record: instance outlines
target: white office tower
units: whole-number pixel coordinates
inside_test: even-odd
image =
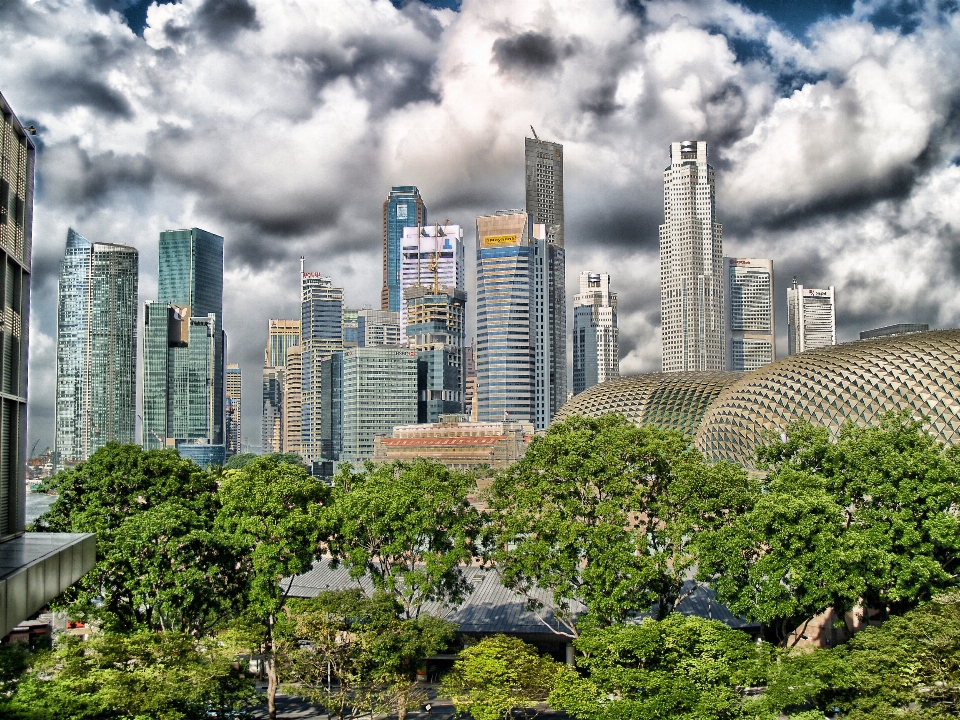
[[[670,147],[671,165],[664,170],[664,222],[660,228],[661,305],[662,327],[662,368],[664,372],[723,370],[724,355],[722,304],[722,225],[716,221],[715,178],[714,168],[707,164],[707,143],[700,141],[673,142]]]
[[[408,287],[421,286],[433,286],[436,279],[438,286],[465,290],[465,257],[462,230],[459,225],[435,225],[404,228],[401,244],[401,257],[400,296]],[[406,302],[400,301],[400,340],[406,340],[407,311]]]
[[[835,296],[833,285],[826,289],[805,288],[794,279],[791,287],[787,289],[788,323],[788,350],[791,355],[803,351],[837,344],[836,343]]]
[[[580,272],[579,293],[574,296],[573,377],[573,393],[577,394],[594,385],[619,377],[619,357],[617,315],[617,295],[610,291],[610,275],[605,273]]]
[[[727,369],[737,371],[751,371],[775,360],[774,287],[773,260],[767,259],[725,257],[723,261],[725,335],[726,339],[725,359]]]

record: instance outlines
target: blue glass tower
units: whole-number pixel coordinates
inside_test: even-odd
[[[381,296],[381,309],[396,312],[401,311],[402,297],[400,276],[401,266],[401,248],[404,228],[426,225],[427,219],[427,210],[416,186],[393,186],[383,205],[383,284]]]
[[[160,233],[159,298],[145,306],[143,396],[143,444],[147,449],[192,444],[224,445],[225,349],[226,338],[222,326],[223,270],[223,238],[198,228],[164,232]]]
[[[343,349],[343,289],[333,287],[331,279],[315,272],[304,272],[301,266],[301,356],[302,362],[301,453],[309,462],[324,457],[322,439],[322,364],[336,352]]]

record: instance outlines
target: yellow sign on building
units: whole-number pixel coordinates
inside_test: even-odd
[[[494,245],[512,245],[517,243],[518,236],[514,234],[510,235],[500,235],[488,236],[483,239],[483,243],[485,246]]]

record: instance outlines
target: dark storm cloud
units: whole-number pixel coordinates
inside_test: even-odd
[[[580,109],[584,112],[593,114],[599,117],[607,117],[622,109],[623,105],[616,102],[617,81],[611,81],[603,83],[587,92],[580,100]]]
[[[501,73],[520,73],[545,74],[555,69],[561,61],[576,53],[576,42],[561,43],[550,34],[533,31],[528,31],[505,38],[499,38],[493,42],[493,60]]]
[[[204,0],[197,12],[196,19],[198,27],[207,36],[215,41],[224,43],[232,41],[241,30],[254,30],[260,27],[256,14],[256,9],[246,0]]]
[[[375,36],[365,35],[348,39],[338,46],[325,47],[312,53],[302,53],[288,58],[291,62],[304,63],[309,69],[311,82],[317,94],[335,81],[346,78],[371,105],[371,115],[381,117],[386,113],[413,103],[427,100],[439,102],[439,94],[432,86],[435,58],[432,54],[415,54]]]
[[[105,201],[107,195],[114,192],[135,189],[141,190],[149,188],[155,177],[155,168],[151,160],[142,154],[134,155],[117,154],[112,151],[91,155],[81,147],[79,141],[75,138],[69,141],[47,146],[37,161],[43,170],[38,176],[37,190],[39,200],[65,206],[87,207]]]
[[[128,118],[132,117],[132,108],[126,98],[99,79],[85,77],[78,75],[56,75],[43,78],[42,82],[47,93],[47,103],[52,109],[63,111],[75,106],[85,106],[106,115]]]

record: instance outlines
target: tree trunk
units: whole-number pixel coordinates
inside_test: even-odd
[[[277,679],[276,664],[274,653],[273,633],[274,619],[272,613],[268,619],[268,632],[266,645],[264,662],[266,670],[268,683],[267,694],[268,714],[269,720],[276,720],[276,705]]]

